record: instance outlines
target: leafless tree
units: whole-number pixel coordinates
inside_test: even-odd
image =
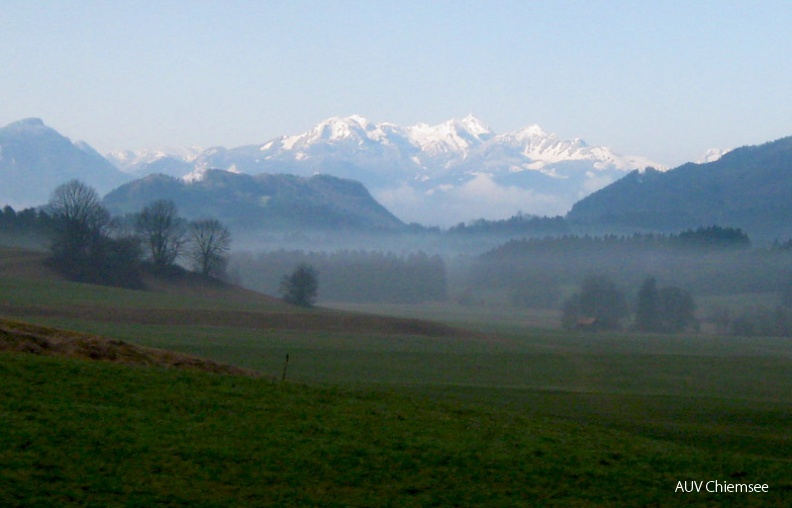
[[[204,219],[191,222],[189,228],[190,241],[188,255],[196,271],[206,276],[218,277],[223,275],[228,261],[227,254],[230,250],[231,236],[227,228],[219,221],[215,219]]]
[[[181,253],[186,240],[186,229],[185,221],[179,217],[176,205],[170,200],[158,200],[145,207],[135,218],[135,230],[145,248],[152,263],[159,267],[172,266]]]
[[[115,238],[111,236],[113,225],[109,212],[104,207],[97,192],[89,186],[77,180],[73,180],[56,188],[49,202],[47,211],[51,217],[54,228],[52,240],[50,261],[55,268],[68,277],[87,282],[133,287],[140,287],[142,283],[138,267],[140,254],[137,241],[133,238],[123,236]]]
[[[110,213],[101,205],[101,200],[95,189],[78,180],[71,180],[55,189],[48,205],[48,212],[52,217],[56,229],[53,244],[53,255],[72,258],[89,254],[97,242],[101,240],[107,233],[111,224]]]

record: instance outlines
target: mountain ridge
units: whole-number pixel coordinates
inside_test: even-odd
[[[346,117],[330,117],[302,133],[277,137],[266,142],[233,148],[215,147],[205,150],[189,161],[172,154],[159,159],[159,172],[180,176],[190,173],[192,178],[211,168],[251,174],[266,173],[289,173],[305,176],[321,173],[361,181],[377,200],[406,221],[447,225],[482,217],[508,217],[520,210],[539,215],[554,215],[567,212],[576,200],[623,176],[631,169],[663,166],[640,156],[622,156],[603,146],[589,146],[581,139],[564,140],[534,125],[499,135],[473,115],[432,125],[421,123],[406,127],[387,122],[373,123],[358,114]],[[134,173],[140,166],[130,162],[125,168]]]
[[[789,177],[792,170],[792,136],[759,145],[745,146],[729,151],[713,162],[684,164],[667,172],[647,171],[633,171],[622,179],[582,199],[572,207],[567,217],[572,223],[624,228],[635,228],[668,232],[708,225],[732,226],[744,229],[754,238],[769,240],[792,235],[792,226],[786,219],[792,215],[792,181]]]
[[[75,178],[87,180],[101,192],[106,192],[130,179],[130,177],[120,171],[85,142],[74,142],[47,126],[40,118],[27,118],[10,124],[0,129],[0,180],[3,184],[0,188],[0,203],[7,204],[18,208],[40,205],[47,202],[51,193],[58,185]]]

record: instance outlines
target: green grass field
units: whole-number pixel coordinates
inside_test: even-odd
[[[473,310],[447,305],[358,307],[346,310],[298,310],[271,299],[224,287],[161,285],[156,292],[119,290],[59,281],[23,260],[27,254],[0,250],[0,315],[195,355],[256,370],[279,380],[288,353],[288,383],[0,351],[0,506],[792,506],[792,342],[787,339],[617,334],[567,334],[551,328],[552,314]],[[675,493],[678,481],[710,481],[769,484],[768,494]],[[446,324],[435,325],[421,320],[427,316]],[[378,311],[401,319],[371,315]]]

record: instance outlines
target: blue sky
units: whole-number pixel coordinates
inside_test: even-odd
[[[359,114],[375,122],[435,123],[473,113],[499,134],[535,123],[563,138],[581,137],[590,144],[604,144],[623,154],[642,155],[671,166],[697,159],[705,150],[760,143],[792,134],[792,1],[373,1],[47,1],[5,0],[0,11],[0,126],[27,117],[38,117],[71,139],[83,139],[101,151],[185,145],[234,146],[264,142],[278,135],[300,133],[326,117]]]

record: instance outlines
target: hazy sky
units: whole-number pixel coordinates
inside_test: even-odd
[[[623,154],[643,155],[670,166],[697,159],[706,149],[755,144],[792,134],[792,1],[636,1],[374,1],[142,1],[55,1],[3,0],[0,12],[0,126],[27,117],[38,117],[73,140],[83,139],[100,151],[186,145],[236,147],[303,131],[327,117],[359,114],[374,122],[435,123],[473,113],[499,134],[535,123],[563,138],[582,138],[592,145],[604,144]]]

